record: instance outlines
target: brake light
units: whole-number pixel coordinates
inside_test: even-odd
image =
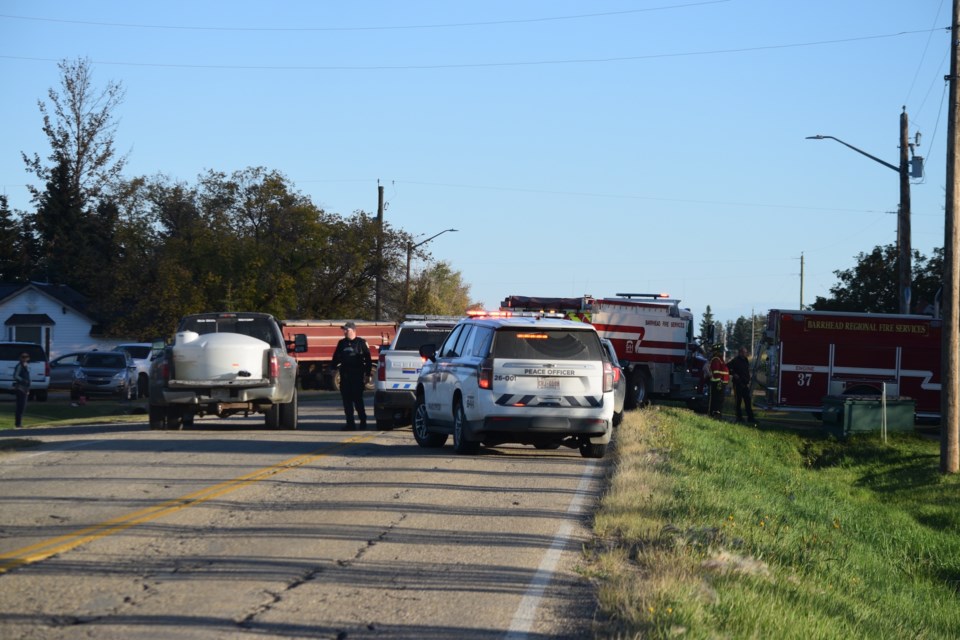
[[[614,390],[615,377],[614,368],[611,363],[605,362],[603,364],[603,392],[606,393]]]
[[[491,390],[493,386],[492,384],[493,380],[493,362],[490,358],[486,358],[481,364],[478,375],[478,386],[482,389]]]
[[[383,383],[386,379],[385,354],[381,352],[378,358],[377,375],[377,380]]]
[[[279,359],[275,353],[271,353],[269,363],[269,377],[274,380],[279,378]]]

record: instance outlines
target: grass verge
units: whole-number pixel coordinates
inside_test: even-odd
[[[44,401],[31,401],[27,404],[23,419],[23,425],[27,428],[41,426],[81,424],[91,422],[146,421],[146,401],[135,401],[131,402],[108,399],[100,399],[88,401],[83,404],[70,401],[66,394],[52,394]],[[2,395],[0,399],[0,430],[14,429],[15,404],[12,395]]]
[[[597,581],[602,620],[597,629],[598,637],[689,638],[956,638],[960,629],[960,477],[939,474],[939,442],[900,433],[883,445],[877,437],[859,437],[841,441],[810,432],[762,429],[715,421],[682,409],[657,407],[629,413],[619,429],[612,477],[594,520],[595,544],[588,550],[585,571]]]

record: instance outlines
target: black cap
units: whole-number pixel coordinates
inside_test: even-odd
[[[356,324],[352,321],[347,321],[341,328],[345,330],[348,329],[356,329]]]

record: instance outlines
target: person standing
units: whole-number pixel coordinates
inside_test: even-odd
[[[25,353],[20,354],[19,362],[15,365],[13,374],[15,398],[15,428],[22,428],[22,420],[26,405],[31,383],[29,364],[29,354]]]
[[[712,351],[712,357],[707,366],[707,371],[709,375],[709,416],[722,420],[722,410],[726,386],[729,381],[729,370],[726,363],[723,358],[724,349],[722,344],[714,344]]]
[[[751,374],[747,348],[741,347],[738,351],[738,355],[727,364],[731,374],[735,399],[736,417],[737,422],[743,422],[743,414],[741,410],[741,402],[745,408],[748,423],[755,423],[752,406],[751,389]]]
[[[356,335],[356,326],[354,322],[348,320],[342,327],[345,337],[338,342],[332,360],[332,367],[339,368],[340,376],[340,388],[347,425],[345,430],[355,430],[354,408],[359,418],[361,429],[366,428],[367,421],[363,398],[364,387],[372,369],[372,360],[369,348],[365,340]]]

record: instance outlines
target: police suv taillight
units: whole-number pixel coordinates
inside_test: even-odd
[[[614,370],[612,364],[608,362],[603,362],[603,391],[604,393],[613,391],[615,379]]]
[[[383,383],[386,379],[385,354],[381,352],[378,357],[377,376],[377,380]]]
[[[478,386],[482,389],[491,390],[493,386],[492,384],[493,380],[493,360],[487,357],[481,364],[478,375]]]

